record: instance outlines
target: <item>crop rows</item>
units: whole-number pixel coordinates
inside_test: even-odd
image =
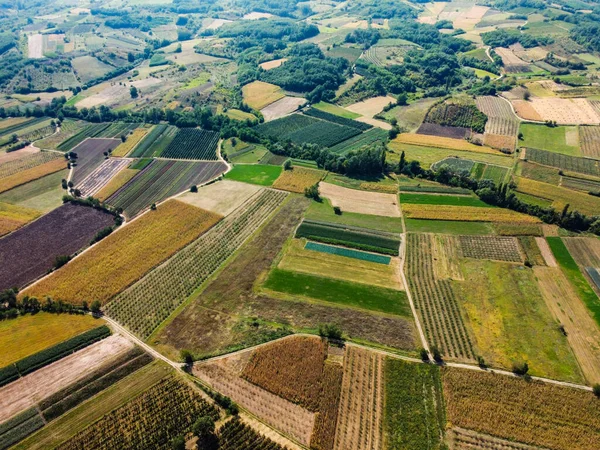
[[[258,228],[286,197],[286,193],[266,189],[258,193],[250,200],[215,226],[208,232],[176,254],[165,263],[149,273],[137,283],[116,297],[106,308],[106,312],[141,337],[147,338],[158,325],[162,322],[232,254],[238,249],[249,236],[255,232]]]
[[[476,105],[470,105],[450,103],[443,103],[431,108],[427,114],[424,122],[446,126],[459,127],[472,129],[475,132],[480,133],[484,132],[487,120],[487,116],[477,109]]]
[[[565,170],[596,176],[600,176],[600,161],[592,159],[579,157],[570,156],[553,152],[531,148],[527,148],[526,153],[526,159],[540,164],[559,168]]]
[[[45,422],[35,408],[31,408],[16,416],[0,425],[0,449],[3,450],[8,448],[44,426]]]
[[[322,380],[322,390],[318,409],[318,413],[315,418],[315,423],[311,440],[311,448],[317,450],[333,450],[335,442],[335,438],[342,384],[343,374],[343,367],[337,363],[328,361],[325,363]]]
[[[373,127],[372,125],[354,120],[345,118],[337,115],[333,114],[314,108],[310,108],[309,110],[303,113],[309,116],[335,123],[341,125],[347,126],[358,129],[358,130],[365,131]]]
[[[361,251],[357,250],[334,246],[312,242],[308,241],[305,246],[305,249],[334,255],[338,255],[346,257],[385,265],[389,265],[391,260],[390,256],[385,256]]]
[[[434,273],[432,251],[433,244],[431,236],[424,234],[411,234],[407,235],[408,242],[407,257],[407,277],[410,288],[414,296],[416,309],[424,326],[426,335],[430,344],[437,346],[443,354],[451,357],[465,359],[474,359],[474,354],[472,342],[462,318],[456,297],[448,280],[437,280]]]
[[[213,178],[225,170],[225,164],[218,162],[194,162],[163,160],[154,160],[124,186],[107,200],[110,205],[122,208],[128,218],[133,217],[152,205],[189,188],[193,185],[199,185]]]
[[[579,190],[587,192],[600,192],[600,182],[589,180],[571,177],[563,176],[561,182],[561,186],[571,189]]]
[[[590,158],[600,159],[600,127],[596,126],[579,126],[579,138],[583,155]]]
[[[513,262],[522,262],[522,258],[517,239],[513,237],[491,236],[460,236],[459,239],[461,250],[464,257],[470,258],[495,260]]]
[[[123,157],[127,156],[136,145],[145,137],[149,130],[148,128],[136,128],[126,137],[126,141],[121,143],[117,148],[113,151],[112,156],[119,157]]]
[[[111,125],[108,123],[99,123],[97,124],[91,124],[86,127],[78,133],[71,137],[66,140],[57,146],[57,149],[63,151],[69,151],[78,145],[82,142],[89,137],[95,137],[101,133]]]
[[[137,128],[138,128],[139,124],[135,123],[129,123],[118,122],[112,123],[109,127],[104,129],[95,135],[94,137],[113,138],[119,138],[123,135],[126,135],[130,132]]]
[[[534,447],[523,443],[513,442],[488,435],[456,427],[451,428],[453,429],[447,431],[448,440],[453,443],[453,448],[456,450],[538,450],[538,447]]]
[[[333,146],[329,149],[331,152],[343,155],[352,151],[358,151],[377,142],[387,142],[389,135],[387,131],[380,128],[372,128],[372,129],[346,140]]]
[[[133,157],[142,157],[153,156],[149,151],[155,141],[166,131],[169,126],[166,124],[159,124],[154,127],[139,144],[131,155]]]
[[[1,164],[0,167],[0,178],[4,178],[25,170],[26,170],[63,157],[61,155],[55,152],[37,152],[39,153],[30,154],[21,158]]]
[[[286,450],[286,448],[281,446],[255,431],[249,426],[240,421],[237,416],[223,425],[219,430],[219,450]]]
[[[44,127],[33,130],[19,136],[21,140],[32,142],[46,137],[52,135],[55,131],[55,126],[49,125]]]
[[[129,165],[130,160],[118,158],[110,158],[102,162],[100,166],[86,177],[77,187],[80,191],[82,197],[92,196],[106,185],[116,174]]]
[[[512,136],[517,135],[520,122],[513,112],[509,103],[503,99],[493,96],[477,97],[476,102],[477,106],[481,112],[488,116],[488,120],[485,127],[485,132],[489,134]]]
[[[469,128],[464,127],[452,126],[447,126],[433,123],[423,122],[419,127],[417,131],[417,135],[425,135],[429,136],[446,138],[459,139],[464,139],[470,136],[471,132]]]
[[[38,179],[46,175],[57,172],[66,168],[66,163],[61,157],[52,159],[48,162],[40,164],[13,174],[6,177],[0,178],[0,193],[7,191],[15,187],[20,186],[30,181]]]
[[[219,137],[219,133],[200,129],[194,129],[186,128],[180,130],[160,156],[164,158],[181,159],[203,160],[218,161],[217,153],[217,149]]]
[[[109,153],[119,145],[120,140],[103,138],[89,138],[71,150],[78,155],[77,157],[71,181],[76,185],[80,183],[98,167],[105,159],[105,153]]]
[[[171,449],[171,440],[180,435],[184,435],[191,430],[193,424],[199,417],[209,416],[215,421],[219,416],[218,411],[189,386],[172,375],[161,381],[123,406],[109,413],[57,448],[64,450],[84,449],[89,450],[105,448],[122,449]]]
[[[349,450],[378,449],[383,447],[383,398],[384,382],[383,377],[384,367],[384,358],[381,354],[352,346],[347,346],[344,361],[344,369],[340,401],[338,423],[335,438],[334,450]]]

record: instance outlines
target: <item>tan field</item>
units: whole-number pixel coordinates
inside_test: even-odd
[[[284,97],[284,94],[280,87],[267,83],[259,81],[255,81],[244,86],[243,86],[242,90],[244,102],[254,109],[260,110],[272,103]]]
[[[346,188],[324,182],[319,183],[320,194],[329,199],[334,207],[339,206],[343,211],[392,217],[401,217],[397,196],[390,194],[378,193],[362,191]]]
[[[556,260],[545,238],[541,237],[535,237],[536,241],[545,263],[549,267],[557,267],[558,265]]]
[[[372,117],[381,112],[385,106],[396,101],[393,97],[389,96],[381,96],[372,98],[359,102],[353,104],[345,107],[349,111],[368,117]]]
[[[579,98],[569,99],[549,97],[550,98],[538,98],[532,97],[529,102],[520,102],[514,101],[513,104],[519,116],[525,119],[532,120],[548,120],[555,121],[559,124],[586,124],[591,125],[596,124],[600,124],[600,117],[587,99]],[[522,104],[528,104],[529,108],[522,106]]]
[[[250,197],[262,189],[261,186],[229,180],[221,180],[198,189],[198,193],[187,192],[178,197],[178,200],[192,205],[221,215],[226,216],[243,204]]]
[[[288,58],[280,58],[282,59],[278,59],[269,61],[259,64],[259,65],[262,69],[267,70],[267,71],[280,66],[288,60]]]
[[[520,118],[527,120],[538,121],[542,121],[542,117],[533,106],[532,103],[524,100],[513,100],[512,103],[516,113]]]
[[[596,238],[563,238],[563,241],[567,247],[571,255],[580,266],[587,267],[600,267],[600,240]]]
[[[280,118],[288,115],[296,111],[298,108],[306,103],[306,99],[303,98],[286,96],[269,105],[261,110],[261,114],[262,113],[266,122]]]
[[[357,121],[369,124],[375,127],[381,128],[385,130],[391,130],[392,126],[388,123],[383,121],[368,117],[360,117],[356,119]]]
[[[74,353],[17,380],[0,389],[0,423],[20,412],[33,406],[38,402],[77,381],[109,361],[121,355],[132,348],[133,344],[127,339],[118,335],[114,335]]]
[[[0,164],[5,163],[16,160],[28,155],[39,152],[39,149],[30,145],[24,148],[17,151],[6,153],[0,153]]]

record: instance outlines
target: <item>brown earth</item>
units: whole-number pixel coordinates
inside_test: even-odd
[[[397,195],[362,191],[347,188],[324,182],[319,183],[320,194],[330,200],[333,206],[338,206],[344,211],[364,214],[368,214],[392,217],[400,217]]]

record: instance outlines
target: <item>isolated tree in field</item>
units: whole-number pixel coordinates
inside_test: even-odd
[[[528,373],[529,369],[528,364],[525,362],[519,363],[521,362],[515,362],[517,363],[513,363],[513,370],[512,368],[513,373],[517,375],[524,376]]]
[[[236,147],[237,143],[237,139],[234,137],[231,138],[231,143],[232,147]]]
[[[429,355],[426,349],[425,348],[421,348],[420,352],[420,356],[422,361],[427,362],[429,361]]]
[[[125,142],[127,140],[127,136],[124,134],[122,134],[121,137],[120,136],[122,142]]]
[[[195,193],[199,192],[198,191],[198,189],[196,185],[192,185],[190,189],[190,192]]]
[[[182,349],[180,353],[181,360],[186,364],[190,365],[193,364],[194,360],[193,361],[193,356],[189,350]]]
[[[284,170],[286,170],[287,171],[292,169],[292,164],[290,159],[287,159],[284,164]]]
[[[128,62],[133,63],[135,60],[135,55],[131,52],[129,52],[127,58],[128,58]]]
[[[398,172],[401,173],[403,169],[406,164],[406,160],[405,151],[402,151],[401,154],[398,168]]]
[[[341,329],[338,325],[334,324],[319,325],[319,334],[320,336],[335,340],[343,340],[343,334]]]
[[[530,99],[531,95],[531,94],[527,89],[526,91],[525,90],[523,94],[523,98],[526,102],[527,101]]]
[[[218,448],[218,439],[215,433],[215,424],[212,418],[208,416],[202,416],[195,422],[192,428],[194,435],[198,437],[197,444],[198,450],[214,450]]]
[[[130,97],[134,99],[138,97],[138,91],[136,87],[135,86],[131,86],[130,91]]]
[[[61,181],[62,189],[66,190],[68,188],[68,184],[66,179],[62,179]]]

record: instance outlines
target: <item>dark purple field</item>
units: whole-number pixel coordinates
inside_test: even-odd
[[[0,240],[0,290],[14,287],[21,288],[43,275],[53,267],[56,256],[71,255],[88,245],[98,231],[114,223],[113,216],[103,211],[77,204],[67,203],[35,221]]]
[[[104,151],[113,150],[122,142],[118,139],[94,138],[89,138],[84,141],[71,150],[78,154],[77,163],[74,169],[72,180],[75,185],[79,184],[101,164],[105,160]]]
[[[463,139],[470,135],[470,129],[466,128],[445,126],[440,125],[431,123],[424,123],[418,128],[417,134],[436,136],[452,138],[459,139]]]

